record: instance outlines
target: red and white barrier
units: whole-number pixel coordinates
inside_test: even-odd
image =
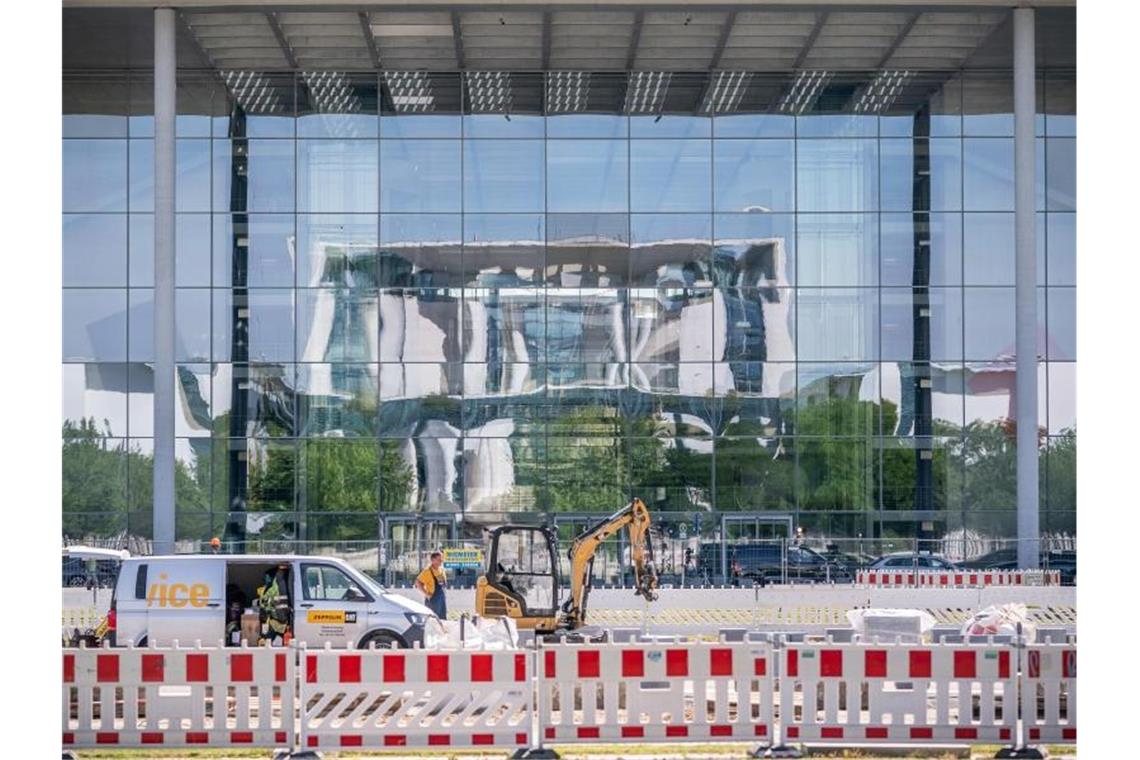
[[[689,642],[677,644],[640,643],[624,644],[557,644],[539,650],[538,707],[542,737],[545,742],[660,742],[707,741],[711,739],[766,741],[772,734],[773,724],[771,650],[769,643],[729,643]]]
[[[947,571],[925,570],[858,570],[855,581],[857,585],[884,588],[974,588],[996,586],[1048,585],[1059,586],[1061,582],[1060,571],[1022,570],[1010,571],[988,570],[967,570]]]
[[[63,655],[63,747],[84,748],[99,746],[144,747],[288,747],[294,744],[294,660],[292,651],[264,648],[192,648],[67,649]]]
[[[422,747],[527,747],[530,741],[533,693],[530,678],[532,653],[524,651],[459,651],[374,649],[370,650],[302,650],[300,746],[305,749]]]
[[[1061,644],[1035,644],[1026,647],[1022,664],[1021,699],[1022,718],[1025,725],[1026,738],[1029,743],[1076,743],[1076,646]]]
[[[941,645],[929,646],[857,644],[788,645],[782,652],[779,679],[779,720],[783,738],[792,742],[817,743],[887,742],[892,743],[971,742],[1011,742],[1016,724],[1017,676],[1012,648],[1007,645]]]

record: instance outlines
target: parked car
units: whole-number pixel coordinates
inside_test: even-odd
[[[119,565],[129,554],[124,551],[81,546],[72,546],[63,548],[62,559],[62,586],[67,587],[88,587],[109,588],[114,585]]]
[[[736,544],[729,548],[731,578],[737,579],[751,579],[764,583],[782,581],[785,577],[790,582],[850,582],[853,578],[852,571],[848,566],[830,561],[819,553],[807,547],[791,546],[785,547],[779,543],[756,542]]]
[[[1013,570],[1018,569],[1017,552],[1016,548],[1006,548],[996,550],[958,564],[962,569],[993,570]],[[1076,581],[1076,551],[1059,550],[1057,551],[1041,551],[1039,561],[1039,567],[1044,570],[1051,570],[1060,571],[1062,585],[1074,585]]]
[[[919,552],[896,552],[883,555],[870,564],[866,569],[871,570],[884,570],[952,571],[960,569],[958,565],[943,557],[929,553]]]

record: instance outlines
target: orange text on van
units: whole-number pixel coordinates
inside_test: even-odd
[[[207,606],[209,595],[209,586],[203,583],[187,584],[181,583],[167,584],[163,582],[150,584],[147,594],[147,606],[182,608],[187,606],[199,608]],[[167,579],[167,574],[159,574],[160,582]]]

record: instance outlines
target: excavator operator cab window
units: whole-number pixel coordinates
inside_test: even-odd
[[[492,551],[493,580],[498,587],[509,592],[524,602],[529,615],[552,613],[557,604],[553,549],[550,545],[546,535],[540,528],[511,527],[499,530]]]

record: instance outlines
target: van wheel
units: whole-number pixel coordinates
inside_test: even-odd
[[[388,632],[378,632],[367,635],[361,642],[360,649],[369,649],[373,643],[379,649],[390,649],[394,643],[398,647],[403,647],[404,644],[400,638],[393,634]]]

